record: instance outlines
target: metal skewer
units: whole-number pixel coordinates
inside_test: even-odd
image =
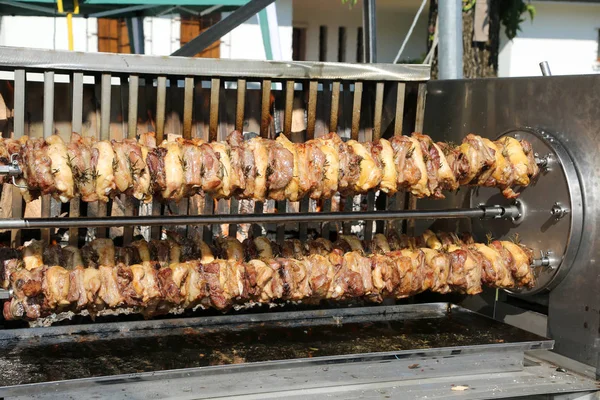
[[[0,220],[0,229],[27,229],[89,227],[138,226],[193,225],[263,223],[267,217],[262,214],[227,214],[223,215],[182,215],[160,216],[116,217],[92,218],[85,217],[73,218],[43,218],[9,219]],[[433,219],[470,218],[501,219],[513,219],[521,217],[521,210],[516,206],[481,206],[473,208],[432,210],[408,210],[353,212],[316,213],[298,213],[270,214],[267,219],[272,223],[337,221],[360,220],[368,221],[379,220],[410,219]]]

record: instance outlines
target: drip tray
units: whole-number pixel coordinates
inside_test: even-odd
[[[164,320],[4,330],[0,332],[0,396],[47,393],[49,389],[44,383],[53,382],[52,391],[66,390],[72,386],[129,381],[134,382],[197,375],[206,389],[213,387],[223,395],[233,395],[235,391],[232,382],[243,382],[246,387],[260,384],[260,375],[271,376],[276,371],[318,371],[310,379],[312,385],[339,383],[339,374],[346,369],[353,383],[458,375],[464,374],[518,371],[523,369],[523,352],[535,349],[551,349],[555,342],[447,303],[425,304],[367,307],[294,312],[282,312]],[[233,392],[223,392],[224,378]]]

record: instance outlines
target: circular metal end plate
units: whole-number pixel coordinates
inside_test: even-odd
[[[511,294],[530,295],[550,290],[560,282],[568,272],[575,258],[581,238],[583,226],[583,210],[581,186],[573,161],[563,146],[549,134],[528,128],[508,131],[498,138],[509,136],[530,142],[538,160],[541,170],[539,175],[528,187],[520,189],[520,194],[517,200],[505,199],[498,189],[484,188],[474,189],[471,194],[471,206],[486,205],[499,205],[518,204],[522,211],[522,216],[515,220],[473,220],[473,231],[477,238],[492,237],[499,240],[518,240],[534,250],[534,256],[540,265],[542,258],[547,266],[538,265],[533,266],[536,278],[536,285],[531,289],[511,290]]]

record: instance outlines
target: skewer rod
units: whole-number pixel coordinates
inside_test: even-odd
[[[337,221],[361,220],[365,221],[403,219],[441,219],[464,218],[499,218],[503,219],[518,218],[521,214],[521,210],[516,206],[503,207],[499,206],[482,206],[477,208],[430,210],[399,210],[355,212],[313,213],[301,213],[271,214],[267,216],[261,214],[191,215],[155,216],[89,218],[85,217],[73,218],[46,218],[10,219],[0,220],[0,229],[70,228],[79,226],[84,227],[140,226],[189,225],[234,224],[263,223],[267,221],[271,223]]]

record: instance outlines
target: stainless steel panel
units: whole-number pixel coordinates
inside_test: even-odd
[[[438,140],[460,141],[465,134],[472,132],[491,138],[497,137],[501,132],[520,127],[529,127],[553,132],[558,140],[564,145],[573,159],[582,184],[584,215],[583,237],[570,273],[549,295],[548,335],[556,341],[556,351],[590,365],[597,365],[599,349],[594,346],[599,336],[600,320],[600,276],[596,263],[600,261],[600,247],[596,239],[600,233],[600,215],[597,208],[600,198],[600,184],[598,172],[600,145],[598,138],[600,119],[600,75],[585,76],[554,76],[548,77],[446,81],[436,81],[428,83],[428,95],[424,131]],[[467,198],[467,191],[461,190],[458,195],[451,195],[441,204],[436,201],[436,207],[462,206]],[[431,207],[432,202],[419,201],[419,207]],[[553,193],[540,193],[539,196],[551,196]],[[468,224],[461,223],[461,228],[468,228]]]
[[[541,167],[540,175],[532,182],[532,186],[521,192],[517,200],[506,199],[496,188],[479,188],[472,190],[471,205],[492,204],[506,205],[517,203],[523,214],[514,220],[495,221],[491,220],[473,220],[473,233],[482,238],[489,237],[500,240],[511,240],[521,242],[531,248],[538,259],[546,258],[546,265],[535,265],[535,285],[531,288],[517,288],[514,292],[524,295],[530,295],[547,292],[559,284],[568,273],[572,265],[581,241],[583,222],[583,208],[580,182],[572,159],[558,140],[548,133],[527,129],[518,129],[504,133],[499,139],[512,137],[518,140],[526,140],[531,144],[540,160],[545,160],[546,165]]]
[[[0,46],[0,68],[27,68],[31,69],[108,72],[115,74],[158,74],[184,76],[216,76],[235,79],[244,78],[351,80],[406,81],[421,81],[428,80],[430,76],[430,67],[426,65],[378,64],[357,64],[325,62],[289,62],[188,58],[117,54],[91,53],[5,47]]]

